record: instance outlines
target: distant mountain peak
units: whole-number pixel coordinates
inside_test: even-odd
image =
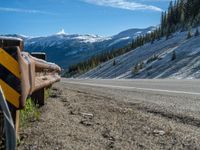
[[[56,34],[59,35],[66,35],[65,31],[66,30],[62,29]]]

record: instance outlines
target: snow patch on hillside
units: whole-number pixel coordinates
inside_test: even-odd
[[[126,37],[118,39],[113,42],[109,44],[109,47],[122,41],[130,39],[130,37]]]
[[[102,64],[86,73],[79,78],[120,78],[118,79],[125,78],[160,78],[193,79],[200,79],[200,36],[187,39],[187,32],[177,32],[171,36],[167,41],[165,37],[160,40],[154,42],[154,44],[148,43],[144,45],[121,56],[115,58]],[[134,73],[133,70],[135,65],[142,62],[144,63],[144,68],[140,69],[138,73]],[[176,59],[172,61],[172,57],[174,50],[176,54]],[[156,55],[156,60],[152,61],[148,60]],[[113,66],[113,62],[115,60],[116,64],[117,65]],[[194,28],[193,32],[194,34],[195,30]]]
[[[89,43],[102,42],[106,40],[110,40],[112,38],[107,37],[109,38],[104,37],[106,38],[102,37],[100,37],[96,35],[80,35],[78,36],[73,38],[73,39],[80,40],[82,42]]]

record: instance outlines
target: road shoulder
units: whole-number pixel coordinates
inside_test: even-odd
[[[153,149],[200,149],[199,142],[200,144],[200,132],[198,127],[182,123],[175,120],[144,111],[141,104],[120,101],[109,96],[104,95],[100,93],[94,93],[86,89],[80,89],[77,87],[71,86],[71,87],[61,83],[58,83],[52,88],[50,96],[45,105],[41,110],[41,116],[39,121],[31,122],[29,127],[26,128],[21,131],[21,136],[23,137],[22,142],[18,149],[76,149]]]

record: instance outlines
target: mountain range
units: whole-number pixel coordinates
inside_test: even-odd
[[[25,47],[25,51],[32,52],[45,52],[47,55],[47,60],[51,62],[55,63],[59,65],[63,68],[66,69],[70,66],[86,60],[95,55],[97,55],[103,52],[109,51],[115,49],[123,47],[127,45],[132,42],[132,40],[136,38],[137,36],[144,35],[149,32],[153,31],[156,27],[148,27],[150,28],[140,29],[131,29],[124,31],[123,31],[116,35],[107,37],[104,37],[96,35],[84,34],[86,35],[74,34],[67,34],[62,30],[56,34],[48,36],[34,37],[30,37],[22,35],[13,34],[7,35],[6,36],[18,37],[23,39],[25,44],[24,47]]]

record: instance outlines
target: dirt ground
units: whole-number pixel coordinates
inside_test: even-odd
[[[118,150],[125,150],[150,149],[154,150],[161,149],[180,149],[195,150],[200,149],[200,130],[198,124],[192,125],[185,123],[159,115],[152,113],[145,108],[139,103],[133,103],[121,101],[105,95],[85,90],[67,86],[61,83],[57,83],[52,89],[49,98],[44,106],[40,108],[41,116],[39,121],[30,122],[28,127],[21,130],[21,143],[18,147],[19,150],[78,150],[105,150],[109,149]]]

